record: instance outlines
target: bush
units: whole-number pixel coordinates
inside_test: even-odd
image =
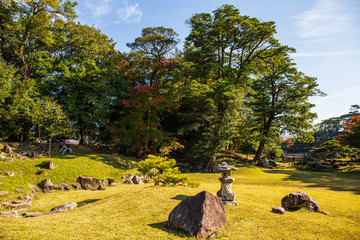
[[[149,155],[146,159],[140,162],[139,161],[139,166],[138,170],[145,175],[151,176],[149,177],[154,180],[156,186],[160,183],[165,185],[170,184],[177,185],[175,184],[186,185],[192,187],[198,187],[200,184],[192,181],[189,181],[187,177],[183,176],[176,165],[176,160],[166,157],[159,156]]]

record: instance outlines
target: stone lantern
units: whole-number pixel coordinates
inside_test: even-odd
[[[222,177],[218,179],[221,183],[221,189],[217,192],[217,196],[222,199],[224,205],[227,205],[236,206],[239,204],[235,201],[236,197],[236,196],[234,192],[232,192],[231,187],[235,179],[230,177],[230,171],[237,171],[238,169],[229,165],[225,162],[220,163],[215,169],[216,172],[222,172]]]

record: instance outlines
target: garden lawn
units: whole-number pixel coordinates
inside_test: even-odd
[[[231,189],[236,193],[239,206],[226,206],[227,224],[220,239],[360,239],[360,178],[358,173],[337,173],[298,171],[291,167],[275,170],[267,170],[239,164],[239,170],[231,175],[236,179]],[[170,211],[185,197],[195,195],[204,189],[215,195],[220,188],[219,174],[195,174],[186,174],[193,180],[200,182],[200,188],[190,188],[179,186],[156,186],[152,184],[136,185],[119,184],[115,187],[107,187],[106,191],[56,191],[45,194],[40,194],[39,198],[33,201],[31,211],[47,211],[56,206],[70,202],[78,202],[78,207],[70,211],[41,217],[16,219],[0,217],[0,239],[195,239],[184,231],[167,228],[166,223]],[[11,170],[24,175],[1,178],[0,190],[14,191],[14,187],[21,187],[27,190],[27,182],[35,184],[48,176],[54,183],[67,182],[74,182],[78,176],[84,174],[102,178],[114,177],[118,179],[126,172],[135,172],[136,160],[107,154],[96,154],[85,153],[50,159],[54,161],[55,170],[42,170],[40,175],[35,174],[43,168],[36,166],[46,159],[8,163],[0,162],[0,170]],[[329,212],[332,216],[300,210],[288,212],[284,215],[272,213],[271,208],[281,205],[281,198],[294,191],[304,191],[317,200],[321,210]],[[13,192],[10,197],[17,196]]]

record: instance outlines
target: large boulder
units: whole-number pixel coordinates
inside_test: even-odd
[[[142,178],[136,175],[132,178],[133,183],[136,184],[144,184],[144,181],[143,183]]]
[[[99,179],[91,176],[89,176],[81,175],[77,180],[80,184],[83,189],[89,190],[98,189],[99,186],[102,185],[102,180]]]
[[[295,209],[304,207],[309,203],[310,199],[310,198],[306,193],[302,192],[295,192],[285,196],[281,201],[281,204],[283,208],[288,209]]]
[[[183,229],[189,233],[195,235],[197,239],[209,237],[209,235],[218,236],[222,232],[218,230],[225,228],[226,222],[226,214],[224,206],[221,199],[212,195],[212,194],[206,191],[203,191],[192,197],[188,197],[181,201],[171,212],[168,219],[167,223],[169,227]]]
[[[42,182],[41,180],[40,186],[43,192],[48,192],[54,189],[54,187],[49,178],[46,179],[45,178]]]

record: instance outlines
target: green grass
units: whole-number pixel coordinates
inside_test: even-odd
[[[359,172],[348,173],[299,171],[292,167],[285,167],[275,170],[267,170],[247,165],[237,164],[239,170],[231,175],[236,179],[232,187],[237,196],[239,207],[226,206],[227,224],[220,239],[360,239],[360,179]],[[220,174],[186,174],[189,178],[201,183],[200,188],[189,188],[178,186],[153,186],[153,184],[137,185],[120,184],[115,187],[109,187],[104,191],[56,191],[40,195],[39,199],[34,200],[31,211],[48,211],[55,206],[69,202],[77,202],[79,206],[71,211],[34,218],[13,219],[0,217],[0,239],[195,239],[184,231],[166,228],[167,218],[172,209],[187,196],[192,196],[205,189],[215,195],[221,186],[218,180]],[[0,190],[14,191],[14,187],[21,187],[27,190],[27,183],[38,183],[48,176],[53,183],[74,182],[78,176],[84,174],[102,178],[114,177],[118,179],[126,172],[135,172],[136,160],[107,154],[95,154],[84,151],[74,155],[50,159],[44,159],[10,163],[0,162],[0,170],[9,170],[24,174],[11,178],[0,178]],[[332,216],[300,210],[281,215],[271,213],[271,207],[280,206],[282,197],[294,191],[304,191],[319,202],[321,210],[329,212]],[[46,160],[54,160],[55,170],[47,170],[39,176],[35,174],[42,167],[36,166]],[[10,197],[16,197],[14,192]]]

